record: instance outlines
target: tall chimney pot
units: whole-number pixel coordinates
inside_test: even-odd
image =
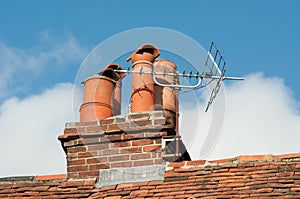
[[[158,48],[151,44],[144,44],[139,48],[131,55],[127,59],[127,61],[132,61],[132,66],[133,70],[140,73],[132,73],[132,84],[131,107],[131,112],[136,112],[149,111],[154,110],[154,86],[153,77],[151,73],[153,69],[153,63],[156,57],[160,56],[160,52]],[[148,71],[148,74],[144,73]]]

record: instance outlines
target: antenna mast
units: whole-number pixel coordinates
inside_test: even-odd
[[[244,78],[238,77],[233,77],[225,76],[226,68],[226,62],[222,55],[213,42],[212,42],[209,49],[203,71],[198,70],[196,74],[193,74],[193,71],[186,73],[185,71],[181,73],[177,72],[173,73],[165,72],[167,71],[161,72],[155,72],[155,69],[149,70],[145,70],[145,68],[141,67],[140,70],[130,70],[130,66],[127,70],[115,70],[116,72],[125,73],[133,73],[148,74],[152,74],[153,80],[156,84],[160,86],[173,88],[180,89],[200,89],[206,87],[214,81],[216,81],[216,84],[211,93],[208,102],[205,112],[207,112],[212,104],[218,93],[221,87],[224,80],[244,80]],[[186,85],[178,83],[179,84],[168,84],[160,82],[156,77],[157,75],[170,76],[174,76],[178,78],[180,77],[185,78],[195,78],[197,82],[193,85]]]

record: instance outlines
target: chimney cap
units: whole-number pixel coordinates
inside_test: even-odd
[[[98,78],[106,79],[110,80],[115,83],[120,79],[124,77],[127,74],[124,72],[116,72],[113,70],[124,70],[124,68],[118,64],[112,63],[113,64],[108,64],[103,70],[98,73],[91,76],[86,79],[81,83],[84,84],[85,84],[86,81],[92,79],[100,79]]]
[[[105,70],[106,71],[109,70],[113,70],[113,71],[117,76],[117,79],[114,79],[117,81],[125,76],[127,74],[124,72],[115,72],[114,70],[120,70],[124,70],[124,68],[118,64],[114,63],[110,63],[112,64],[108,64],[103,70],[104,71],[99,72],[99,74],[103,74]]]
[[[152,54],[153,58],[153,60],[159,56],[160,54],[160,52],[158,48],[154,45],[149,43],[146,43],[141,46],[126,59],[127,62],[131,60],[134,62],[133,57],[138,54],[143,54],[145,53]]]

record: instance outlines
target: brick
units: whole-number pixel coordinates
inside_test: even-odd
[[[287,159],[300,158],[300,153],[291,153],[293,154],[288,154],[276,155],[274,156],[274,160],[278,160],[276,161],[283,159]]]
[[[146,145],[153,144],[153,140],[149,139],[141,139],[139,140],[133,140],[132,142],[132,146],[141,146]]]
[[[75,166],[69,167],[67,168],[68,172],[72,172],[87,171],[88,169],[88,165],[81,165],[79,166]]]
[[[150,114],[148,113],[132,113],[134,114],[129,114],[128,117],[130,120],[143,119],[150,119]]]
[[[107,130],[106,134],[107,133],[117,132],[123,130],[125,131],[129,129],[130,128],[130,124],[127,122],[122,122],[124,123],[120,123],[112,124],[107,126]]]
[[[103,129],[99,126],[89,126],[87,127],[86,128],[86,132],[89,133],[103,133]]]
[[[129,155],[123,154],[121,155],[117,155],[108,157],[108,162],[116,162],[129,160]]]
[[[121,130],[118,124],[111,124],[107,125],[107,128],[105,129],[106,133],[109,132],[121,132]]]
[[[87,150],[85,146],[75,146],[77,147],[73,147],[67,148],[67,152],[70,153],[84,152],[88,151]]]
[[[99,142],[102,143],[107,143],[111,142],[108,138],[108,136],[103,136],[99,137]]]
[[[122,142],[117,142],[111,143],[112,147],[128,147],[132,145],[130,141],[120,141]]]
[[[35,179],[36,181],[43,180],[51,180],[62,179],[66,178],[66,174],[53,174],[55,175],[50,175],[36,176]]]
[[[78,172],[78,177],[76,178],[80,178],[95,177],[99,177],[99,171],[80,171],[82,172]]]
[[[96,144],[100,142],[100,138],[98,137],[94,138],[84,138],[82,141],[83,144],[85,145]]]
[[[88,150],[89,151],[93,151],[102,150],[109,149],[109,143],[97,143],[99,144],[89,145],[87,146]]]
[[[93,153],[91,152],[84,152],[82,153],[78,153],[77,156],[79,158],[85,158],[92,157]],[[68,154],[68,158],[70,155],[71,154]],[[95,156],[97,153],[94,153]]]
[[[102,162],[100,158],[90,158],[86,159],[86,161],[87,164],[92,164],[101,163]]]
[[[76,128],[72,128],[68,129],[64,129],[64,134],[78,134],[78,132]]]
[[[108,140],[112,142],[116,141],[120,141],[123,140],[122,137],[122,135],[107,135]]]
[[[133,166],[140,166],[153,165],[154,163],[154,161],[152,160],[137,160],[133,161]]]
[[[160,138],[164,136],[167,136],[168,134],[168,133],[164,131],[165,132],[147,132],[145,133],[145,137],[150,138]]]
[[[119,162],[111,163],[111,168],[128,167],[130,167],[134,164],[133,163],[132,161],[126,161],[124,162]]]
[[[145,137],[144,133],[131,133],[129,134],[123,134],[123,140],[130,140],[144,138]]]
[[[64,142],[63,145],[65,147],[72,147],[78,144],[77,143],[76,141],[78,140],[74,140],[72,141]]]
[[[131,121],[130,126],[133,127],[139,126],[142,127],[148,126],[152,125],[152,121],[150,120],[134,120],[136,121]]]
[[[112,124],[116,121],[115,120],[114,118],[108,118],[110,119],[105,119],[100,121],[101,126],[105,124]]]
[[[94,170],[107,169],[109,168],[109,165],[105,164],[95,164],[93,165],[89,165],[89,169],[90,171]]]
[[[141,153],[142,151],[142,147],[140,146],[137,146],[133,147],[125,147],[120,149],[120,153],[124,154],[133,153]]]
[[[151,154],[149,153],[142,153],[140,154],[131,154],[130,157],[131,160],[146,159],[150,159],[151,158]]]
[[[68,160],[67,162],[69,167],[70,166],[82,165],[86,164],[85,159],[79,159],[75,160]]]
[[[181,162],[172,162],[167,165],[167,167],[171,167],[178,168],[185,166],[186,162],[187,161],[183,161]]]
[[[238,158],[239,162],[254,161],[270,161],[272,159],[273,155],[269,154],[265,155],[247,155],[239,156]]]
[[[197,160],[193,161],[187,161],[187,164],[185,165],[190,166],[203,166],[205,164],[206,160]]]
[[[103,155],[112,155],[119,154],[119,149],[114,148],[112,149],[108,149],[100,151],[98,151],[98,155],[102,156]]]
[[[143,146],[143,152],[149,152],[156,151],[161,149],[161,145],[146,145],[148,146]]]

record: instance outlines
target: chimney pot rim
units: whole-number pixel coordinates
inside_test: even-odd
[[[156,58],[160,55],[160,51],[159,50],[156,46],[150,43],[145,43],[143,44],[129,56],[126,60],[127,62],[131,60],[134,55],[138,53],[137,52],[143,49],[153,49],[153,55],[154,59]]]
[[[87,81],[94,79],[104,79],[110,81],[115,84],[116,84],[117,81],[111,78],[98,74],[93,74],[95,75],[92,75],[87,78],[83,81],[83,84],[86,84]]]

